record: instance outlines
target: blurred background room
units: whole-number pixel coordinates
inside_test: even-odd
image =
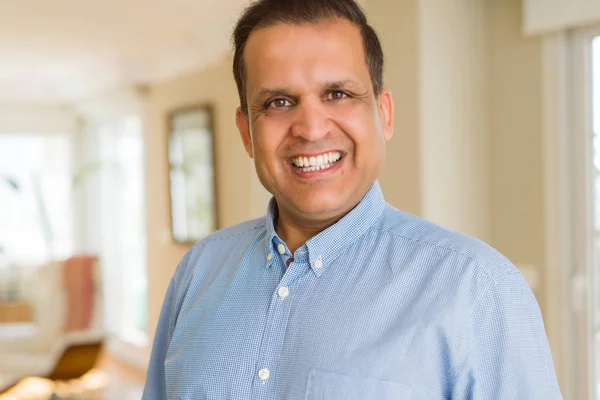
[[[0,0],[0,394],[0,399],[140,399],[154,333],[164,295],[176,266],[192,244],[214,230],[264,215],[269,195],[261,186],[239,138],[234,117],[239,101],[232,73],[231,28],[247,0],[182,0],[160,1],[124,0]],[[600,2],[596,0],[363,0],[359,2],[381,38],[386,58],[385,85],[392,90],[396,105],[396,128],[380,183],[389,204],[486,241],[507,256],[526,277],[540,303],[563,396],[569,400],[600,400],[600,141]]]

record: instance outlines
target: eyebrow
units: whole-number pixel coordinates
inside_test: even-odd
[[[354,87],[361,86],[361,85],[354,81],[348,79],[348,80],[335,81],[331,82],[327,82],[322,86],[329,89],[338,89],[348,87]]]
[[[289,96],[291,92],[292,91],[288,88],[263,88],[258,92],[257,99],[262,99],[268,97]]]
[[[264,88],[260,89],[255,99],[258,101],[266,98],[284,96],[289,96],[296,97],[290,93],[292,93],[292,89],[283,87],[284,88]],[[362,85],[353,80],[349,80],[331,81],[327,81],[320,84],[320,87],[324,90],[333,90],[345,88],[362,88]]]

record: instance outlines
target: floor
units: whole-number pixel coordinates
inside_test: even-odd
[[[55,382],[34,378],[27,379],[6,394],[0,396],[0,400],[17,400],[21,399],[34,400],[46,400],[50,398],[53,392],[57,395],[54,399],[85,400],[141,400],[145,378],[144,373],[107,354],[103,354],[97,368],[78,380],[67,382]]]
[[[95,397],[88,398],[92,400],[140,400],[142,396],[145,374],[142,372],[113,357],[105,355],[101,359],[99,370],[105,373],[107,378],[107,386]]]

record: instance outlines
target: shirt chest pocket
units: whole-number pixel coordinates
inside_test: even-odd
[[[411,387],[407,385],[373,379],[368,379],[314,369],[310,372],[307,384],[305,400],[379,400],[410,400],[411,396]]]

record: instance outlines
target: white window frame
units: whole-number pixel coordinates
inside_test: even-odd
[[[553,353],[553,357],[565,399],[597,399],[598,393],[594,362],[593,320],[592,315],[593,283],[593,211],[592,204],[593,196],[591,172],[593,150],[592,143],[592,119],[591,80],[589,44],[594,37],[600,35],[600,27],[553,34],[543,39],[543,106],[544,166],[546,241],[546,301],[548,313],[545,317],[546,328]]]
[[[74,105],[74,109],[79,118],[79,135],[77,147],[80,151],[78,161],[80,162],[91,156],[94,160],[99,145],[98,138],[92,132],[100,126],[106,124],[110,124],[132,115],[140,116],[142,123],[142,132],[145,113],[145,96],[146,90],[142,87],[127,87]],[[90,214],[95,212],[101,205],[93,190],[89,190],[80,194],[77,215],[80,223],[77,227],[79,234],[79,245],[86,250],[97,252],[101,250],[100,244],[101,240],[99,230],[85,222],[91,219]],[[145,337],[135,343],[117,334],[109,335],[107,343],[107,350],[114,356],[141,370],[145,370],[149,362],[151,349],[150,342]]]

